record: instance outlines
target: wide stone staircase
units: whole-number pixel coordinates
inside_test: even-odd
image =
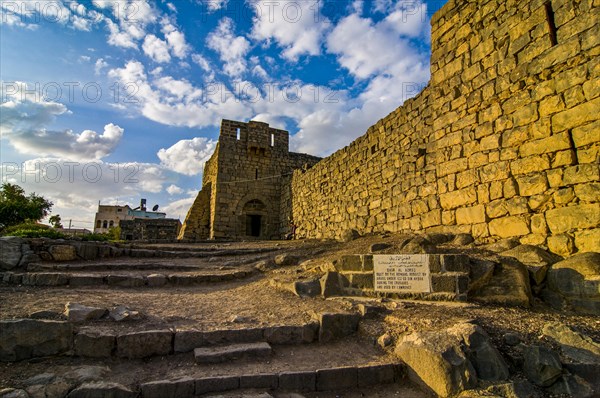
[[[16,297],[40,297],[25,308],[38,310],[27,314],[11,310],[5,301],[3,313],[16,314],[0,321],[0,397],[66,397],[71,398],[128,397],[180,398],[205,396],[220,397],[394,397],[424,397],[424,393],[407,379],[404,365],[358,333],[362,315],[348,310],[316,311],[309,321],[263,321],[256,324],[241,317],[216,325],[183,316],[175,319],[145,318],[134,309],[118,305],[112,309],[79,304],[71,301],[74,296],[84,302],[96,296],[142,300],[148,292],[161,291],[176,305],[185,297],[261,283],[263,275],[253,267],[259,261],[273,258],[277,251],[272,249],[215,249],[179,250],[167,247],[157,251],[141,248],[130,248],[126,256],[58,261],[43,260],[32,262],[24,268],[5,271],[0,277],[0,290],[14,293]],[[46,309],[44,303],[45,297],[64,296],[70,298],[63,313]]]

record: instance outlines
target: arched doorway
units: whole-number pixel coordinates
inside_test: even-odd
[[[260,237],[264,235],[265,218],[267,214],[265,204],[257,199],[252,199],[245,204],[242,210],[242,221],[244,224],[242,229],[245,233],[246,236],[253,237]]]

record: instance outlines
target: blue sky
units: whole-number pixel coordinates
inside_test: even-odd
[[[444,1],[355,0],[342,1],[306,0],[0,0],[0,78],[2,82],[0,112],[0,149],[2,180],[16,183],[55,202],[53,212],[77,227],[91,227],[98,202],[135,205],[143,196],[151,206],[158,203],[169,216],[183,219],[200,187],[203,164],[214,151],[221,119],[260,120],[291,132],[291,150],[325,157],[363,134],[368,127],[422,89],[429,79],[430,30],[429,19]]]

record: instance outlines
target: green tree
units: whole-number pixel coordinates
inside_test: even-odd
[[[53,228],[63,228],[62,224],[61,223],[61,219],[60,215],[56,214],[57,215],[54,215],[49,218],[49,222],[52,224]]]
[[[40,220],[48,215],[53,203],[47,200],[43,197],[32,193],[26,196],[24,189],[15,184],[4,183],[0,191],[0,229],[1,229],[24,222],[28,220],[36,222]]]

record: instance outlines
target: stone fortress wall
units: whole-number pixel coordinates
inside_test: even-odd
[[[555,253],[567,256],[575,251],[600,251],[600,28],[600,0],[509,1],[489,0],[451,0],[432,17],[431,80],[421,93],[369,128],[366,134],[306,171],[295,171],[291,180],[291,210],[282,205],[282,211],[291,212],[300,238],[339,238],[345,230],[354,229],[361,233],[414,231],[471,233],[480,240],[519,237],[523,243],[546,245]]]
[[[206,163],[203,178],[203,186],[187,216],[179,238],[189,240],[236,238],[253,238],[267,239],[280,238],[287,229],[289,220],[280,216],[280,199],[282,195],[282,184],[294,169],[308,168],[321,159],[313,156],[289,152],[289,135],[287,131],[272,128],[266,123],[251,121],[247,123],[223,119],[217,147],[210,160]]]

